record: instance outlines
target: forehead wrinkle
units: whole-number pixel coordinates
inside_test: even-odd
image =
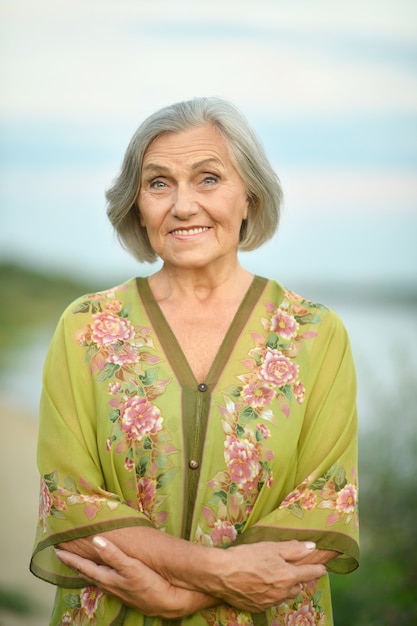
[[[197,169],[203,166],[211,164],[211,163],[223,166],[223,162],[219,158],[215,157],[208,157],[196,162],[191,165],[191,169]],[[151,162],[143,164],[143,170],[154,170],[169,171],[170,168],[164,165]]]
[[[197,169],[203,166],[211,164],[214,164],[223,166],[223,164],[221,160],[215,157],[209,157],[204,159],[203,159],[193,164],[192,163],[191,169]]]
[[[154,163],[147,163],[149,164],[144,164],[142,168],[143,171],[147,170],[151,170],[160,171],[169,172],[169,168],[163,165],[158,164]]]
[[[164,174],[171,174],[171,168],[167,166],[157,163],[151,162],[149,163],[144,163],[142,169],[142,173],[148,175],[153,173]],[[196,170],[209,165],[216,165],[222,167],[224,167],[222,160],[216,157],[208,157],[191,164],[191,170]]]

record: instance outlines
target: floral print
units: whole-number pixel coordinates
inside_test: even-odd
[[[208,626],[253,626],[254,624],[252,617],[248,612],[240,611],[224,605],[219,607],[218,609],[209,609],[202,612],[203,615]]]
[[[89,296],[73,309],[74,314],[91,314],[91,323],[85,325],[74,334],[75,341],[85,349],[85,361],[90,364],[90,370],[99,383],[106,383],[109,397],[109,421],[112,432],[106,443],[107,452],[114,450],[117,455],[124,454],[124,466],[127,471],[135,473],[137,482],[137,501],[131,504],[152,520],[156,527],[161,527],[166,520],[167,514],[158,510],[164,499],[156,497],[156,491],[171,480],[176,470],[169,457],[177,451],[170,443],[170,435],[164,428],[164,418],[154,400],[163,394],[170,379],[158,379],[158,371],[154,366],[161,360],[150,352],[154,347],[150,329],[133,325],[127,317],[129,311],[120,300],[116,299],[114,289]],[[94,491],[81,476],[80,480],[88,491],[88,495],[80,493],[71,477],[64,478],[67,488],[59,487],[59,477],[56,471],[44,476],[41,488],[40,513],[44,533],[48,530],[48,515],[65,517],[64,512],[69,505],[83,504],[85,516],[92,521],[104,503],[109,508],[116,508],[118,504],[111,495]]]
[[[104,347],[110,345],[120,342],[125,342],[133,338],[134,334],[134,330],[129,320],[127,320],[117,315],[110,313],[99,313],[92,316],[93,322],[91,325],[91,340],[100,347]]]
[[[275,392],[273,388],[264,384],[261,382],[257,382],[253,383],[249,383],[244,386],[241,393],[242,397],[248,405],[256,407],[262,407],[271,404],[275,396]]]
[[[282,308],[277,308],[274,313],[271,320],[270,329],[271,330],[286,339],[292,339],[297,333],[299,325],[294,316],[290,315]]]
[[[285,356],[281,351],[275,349],[273,350],[267,348],[263,354],[263,361],[258,371],[258,375],[262,381],[273,386],[282,387],[295,381],[298,375],[298,365]]]
[[[150,329],[133,325],[127,317],[130,311],[115,296],[114,290],[92,295],[76,307],[72,313],[83,313],[92,312],[92,321],[75,334],[75,340],[86,349],[86,360],[91,362],[91,371],[96,373],[97,382],[107,382],[107,391],[110,397],[110,407],[109,418],[113,425],[112,435],[107,438],[106,448],[109,453],[114,448],[116,454],[125,454],[124,466],[127,471],[135,472],[137,484],[137,500],[133,505],[150,519],[159,529],[167,519],[167,514],[158,510],[165,498],[157,498],[156,492],[171,480],[176,470],[168,457],[177,451],[170,443],[170,436],[164,428],[164,417],[154,400],[165,392],[169,379],[159,380],[157,368],[151,367],[160,362],[159,357],[152,355],[154,345]]]
[[[42,532],[45,533],[49,531],[49,525],[48,521],[50,516],[59,518],[66,519],[66,512],[70,506],[78,505],[82,505],[85,517],[90,520],[94,519],[99,511],[105,506],[110,510],[116,510],[120,503],[120,499],[113,494],[104,490],[100,489],[96,491],[81,477],[80,484],[92,495],[88,495],[80,493],[73,478],[69,476],[61,477],[57,471],[45,475],[41,481],[41,491],[39,516],[42,521]]]
[[[97,624],[96,615],[99,608],[100,601],[104,600],[104,594],[100,589],[94,586],[82,588],[79,594],[67,594],[64,601],[69,608],[62,616],[59,626],[65,626],[69,625],[76,626],[94,626]]]
[[[128,399],[121,409],[120,414],[120,418],[121,430],[125,433],[128,440],[133,441],[141,441],[147,435],[155,434],[162,429],[162,425],[163,419],[158,408],[152,404],[144,397],[133,396]]]
[[[65,518],[65,512],[67,508],[67,504],[64,496],[66,491],[58,488],[58,476],[57,472],[53,472],[52,474],[46,475],[41,479],[39,509],[39,516],[42,532],[44,533],[48,532],[49,526],[49,517]]]
[[[272,434],[265,421],[277,426],[278,420],[277,411],[272,411],[272,402],[277,401],[279,411],[288,418],[290,414],[290,403],[293,398],[301,405],[305,398],[305,389],[300,376],[300,368],[296,359],[302,350],[306,341],[316,336],[315,332],[300,333],[300,328],[306,324],[317,324],[322,320],[319,314],[312,315],[304,300],[287,291],[285,296],[278,307],[268,302],[264,304],[267,316],[260,319],[266,334],[253,332],[254,347],[249,352],[249,359],[242,361],[248,371],[237,376],[242,385],[224,390],[225,406],[219,406],[224,434],[224,458],[227,471],[219,472],[208,484],[214,491],[211,503],[219,514],[205,517],[210,520],[206,534],[199,525],[196,535],[198,540],[210,545],[224,545],[228,543],[227,536],[214,532],[218,525],[222,526],[222,511],[225,506],[233,515],[232,520],[236,535],[242,531],[262,487],[271,488],[274,480],[271,465],[275,455],[266,443]],[[314,500],[310,500],[306,506],[311,506]],[[327,310],[316,304],[317,309]]]
[[[317,581],[311,583],[301,584],[301,589],[300,593],[294,600],[285,602],[271,609],[272,619],[271,626],[325,626],[329,623],[323,610],[320,604],[322,596],[322,591],[317,591]]]
[[[152,355],[148,350],[154,347],[149,329],[138,326],[134,327],[128,318],[129,312],[129,307],[124,307],[120,300],[115,299],[115,294],[113,290],[90,296],[77,305],[73,310],[73,314],[86,313],[91,313],[92,322],[84,326],[74,334],[74,339],[86,349],[85,361],[90,363],[91,374],[96,372],[96,377],[99,382],[115,379],[122,381],[137,375],[144,375],[143,363],[154,364],[159,362],[159,358]],[[164,387],[164,383],[155,386],[161,391]],[[170,381],[164,381],[166,385]]]
[[[346,525],[353,520],[355,529],[358,523],[357,496],[358,488],[354,467],[351,472],[352,482],[348,484],[345,469],[335,464],[319,478],[310,476],[294,491],[287,496],[281,504],[279,508],[287,508],[298,517],[302,518],[305,510],[310,511],[316,507],[320,509],[329,509],[333,511],[327,518],[327,525],[330,526],[337,522],[343,521]]]
[[[261,468],[257,449],[255,444],[248,440],[240,440],[233,436],[228,436],[224,444],[225,450],[224,456],[231,479],[237,486],[237,487],[247,491],[251,491],[257,486],[259,479],[259,472]]]
[[[265,307],[268,317],[261,317],[261,323],[267,335],[253,332],[254,348],[250,351],[249,356],[243,363],[250,372],[237,377],[245,384],[239,392],[243,399],[259,414],[259,409],[272,403],[275,398],[284,414],[289,418],[291,402],[294,397],[299,405],[305,401],[305,388],[300,376],[297,358],[307,341],[317,337],[317,332],[313,330],[301,332],[302,326],[318,324],[321,320],[320,311],[327,311],[326,307],[308,302],[291,292],[285,291],[285,296],[278,307],[272,303],[266,302]],[[312,309],[318,312],[312,313]]]

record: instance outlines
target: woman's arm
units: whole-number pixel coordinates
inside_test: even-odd
[[[203,593],[204,597],[189,597],[192,606],[183,607],[187,614],[215,604],[225,602],[239,609],[254,612],[260,612],[286,599],[296,596],[299,591],[299,584],[320,578],[326,571],[323,565],[297,562],[315,553],[315,544],[293,541],[280,543],[266,542],[232,547],[226,550],[203,546],[170,536],[157,530],[145,527],[131,527],[104,533],[101,537],[114,543],[129,560],[129,567],[138,560],[137,582],[140,586],[140,569],[143,564],[173,586],[193,592]],[[99,561],[117,569],[117,562],[113,560],[114,554],[108,547],[109,541],[102,547],[93,542],[93,537],[61,544],[61,547],[94,561]],[[95,581],[100,574],[99,567],[91,564],[88,573]],[[204,604],[196,610],[194,600]],[[125,581],[131,587],[133,581]],[[74,566],[74,561],[65,563]]]
[[[116,597],[127,605],[147,616],[168,619],[178,619],[203,609],[212,607],[219,603],[218,599],[211,598],[201,593],[180,588],[171,584],[137,559],[133,559],[129,557],[110,542],[104,540],[100,537],[96,537],[91,544],[91,548],[96,551],[95,560],[101,563],[82,557],[75,553],[64,550],[56,550],[56,554],[65,564],[74,569],[90,584],[97,585],[105,592]]]

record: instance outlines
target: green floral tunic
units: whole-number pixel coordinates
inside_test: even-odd
[[[342,555],[328,564],[329,571],[347,573],[356,568],[359,554],[357,539],[357,431],[355,374],[346,330],[334,312],[286,290],[276,282],[255,276],[203,384],[197,382],[144,277],[132,280],[118,287],[78,299],[62,316],[47,356],[41,405],[38,457],[41,479],[39,526],[31,565],[32,573],[59,586],[50,625],[108,626],[112,624],[157,626],[164,622],[141,615],[86,583],[55,557],[53,544],[121,527],[144,525],[209,546],[225,547],[240,543],[296,539],[315,541],[319,548],[339,551]],[[316,584],[304,585],[299,597],[256,616],[224,605],[184,618],[184,626],[258,625],[313,626],[333,625],[329,585],[327,575]]]

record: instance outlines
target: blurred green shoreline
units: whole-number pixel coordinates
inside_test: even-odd
[[[56,273],[52,270],[48,272],[34,267],[25,266],[14,262],[1,262],[0,267],[0,288],[4,305],[0,308],[0,349],[3,354],[19,344],[40,327],[53,328],[65,307],[74,299],[86,293],[91,293],[114,286],[103,281],[77,279],[68,275]],[[314,279],[307,281],[296,282],[287,286],[310,298],[332,306],[334,302],[364,307],[368,304],[382,304],[389,306],[417,307],[417,283],[384,282],[376,283],[356,283],[318,281]],[[4,364],[4,356],[0,360],[0,369]],[[120,277],[120,283],[130,277]]]

